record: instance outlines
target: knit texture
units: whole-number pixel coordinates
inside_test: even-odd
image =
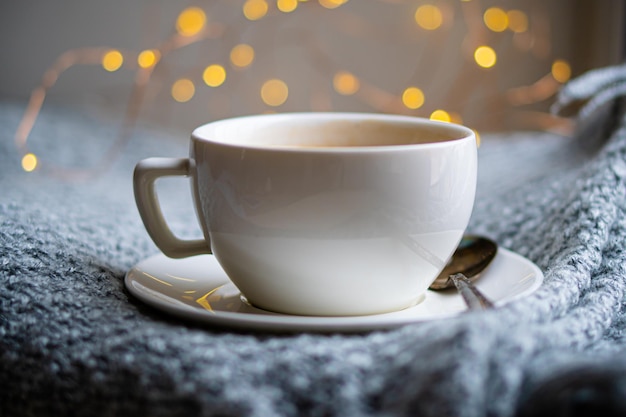
[[[157,252],[144,229],[134,205],[131,180],[134,163],[147,156],[186,156],[187,137],[139,128],[112,169],[88,182],[67,182],[41,172],[24,173],[12,139],[25,105],[0,101],[0,416],[415,416],[473,416],[575,415],[580,409],[619,414],[626,411],[626,122],[616,111],[600,119],[602,93],[607,102],[618,94],[605,93],[626,76],[622,67],[575,81],[564,93],[559,105],[592,97],[587,121],[573,138],[544,133],[517,133],[483,136],[479,154],[478,195],[469,231],[493,237],[499,244],[529,258],[543,270],[546,282],[535,294],[495,310],[363,334],[295,334],[279,335],[237,332],[184,322],[140,303],[123,288],[124,273],[137,262]],[[86,167],[105,152],[117,132],[114,125],[56,108],[48,108],[37,122],[28,145],[46,163]],[[180,179],[162,184],[162,193],[171,197],[163,210],[178,235],[197,236],[188,189],[180,186]]]

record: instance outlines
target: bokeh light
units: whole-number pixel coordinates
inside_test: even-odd
[[[410,109],[416,109],[420,108],[424,104],[425,98],[424,94],[422,90],[416,87],[410,87],[405,89],[402,95],[402,101],[405,106]]]
[[[443,110],[439,109],[438,109],[434,111],[433,111],[430,116],[430,120],[440,121],[445,122],[451,122],[451,117],[449,113]]]
[[[276,107],[281,105],[287,100],[288,96],[288,87],[286,83],[281,80],[277,79],[270,79],[263,84],[261,90],[261,97],[264,103],[270,106]]]
[[[555,80],[561,83],[565,83],[570,79],[571,75],[571,69],[570,64],[563,60],[555,60],[552,65],[551,70],[551,74]]]
[[[495,52],[491,47],[487,46],[480,46],[475,50],[474,55],[475,62],[482,68],[490,68],[495,65],[497,60],[497,56]]]
[[[155,50],[145,50],[140,52],[137,58],[137,62],[140,67],[145,69],[154,66],[157,62],[159,58],[159,52]]]
[[[112,72],[118,70],[122,66],[123,62],[123,56],[120,51],[114,49],[109,51],[103,56],[102,61],[102,67],[107,71]]]
[[[277,7],[281,12],[288,13],[293,11],[297,9],[298,4],[298,0],[277,0],[276,3]]]
[[[450,122],[458,124],[462,124],[463,122],[462,116],[459,113],[455,112],[448,112],[450,120]]]
[[[231,63],[236,67],[240,68],[244,68],[248,66],[253,62],[255,55],[254,49],[250,45],[246,44],[239,44],[234,47],[231,51],[230,56]]]
[[[319,0],[320,5],[321,5],[326,8],[330,9],[334,9],[346,3],[347,3],[348,0]]]
[[[201,8],[195,7],[190,7],[183,10],[179,15],[176,22],[176,29],[179,34],[183,36],[193,36],[199,33],[204,27],[206,23],[206,14]]]
[[[491,30],[495,32],[502,32],[506,30],[510,21],[506,12],[500,8],[496,7],[492,7],[487,9],[484,13],[483,18],[485,25]]]
[[[333,78],[333,84],[334,88],[339,94],[346,95],[350,95],[354,94],[359,90],[360,86],[360,82],[358,78],[351,73],[346,71],[337,72]]]
[[[203,80],[205,84],[211,87],[217,87],[223,84],[226,78],[226,72],[223,66],[218,64],[214,64],[207,67],[206,68],[203,73]]]
[[[243,0],[215,8],[185,7],[167,9],[175,23],[175,30],[168,30],[166,39],[149,39],[157,49],[131,50],[105,49],[95,46],[65,51],[43,75],[41,83],[32,93],[28,109],[15,136],[24,171],[40,169],[45,155],[26,154],[26,142],[48,92],[67,68],[80,65],[94,65],[112,73],[122,68],[137,71],[133,80],[134,91],[145,94],[145,100],[130,100],[125,107],[127,119],[134,123],[142,113],[143,106],[161,106],[159,92],[164,88],[168,101],[187,102],[194,99],[199,103],[174,117],[194,118],[196,111],[210,111],[210,117],[227,117],[234,108],[246,113],[263,112],[287,111],[342,111],[347,106],[365,106],[376,112],[420,113],[435,120],[471,124],[482,129],[507,128],[509,122],[536,128],[570,128],[559,117],[545,118],[544,111],[560,87],[572,78],[571,63],[561,58],[570,58],[571,51],[560,46],[565,35],[554,38],[554,15],[530,3],[482,2],[478,0],[379,0],[375,3],[400,5],[397,16],[389,13],[384,22],[375,14],[382,10],[358,1],[338,0]],[[295,37],[284,43],[282,37],[298,33],[301,22],[310,18],[328,19],[315,30],[340,29],[329,34],[330,44],[315,38]],[[395,42],[400,56],[384,55],[384,61],[372,63],[376,68],[352,59],[352,55],[375,53],[383,44],[381,40]],[[297,89],[278,79],[266,81],[278,69],[285,73],[293,68],[308,82],[310,88]],[[523,105],[524,116],[517,119],[500,117],[474,98],[474,94],[502,104],[502,114]],[[306,47],[296,68],[284,64],[295,57],[287,48]],[[344,51],[342,35],[363,43],[363,47]],[[524,66],[523,77],[512,77],[509,72],[516,59]],[[436,82],[453,75],[462,77],[462,87]],[[191,60],[172,53],[192,45],[197,49],[189,49]],[[340,63],[344,53],[353,64],[348,73]],[[489,84],[490,91],[478,91],[495,75],[499,85]],[[405,36],[413,36],[415,47],[402,43]],[[203,96],[206,91],[200,84],[218,88]],[[535,113],[526,112],[529,105],[537,105]],[[201,98],[207,98],[211,105],[202,107]],[[146,112],[147,117],[161,116],[159,108],[154,114]],[[353,96],[350,100],[338,100],[338,95]],[[347,4],[347,8],[336,11],[327,11]],[[289,31],[275,32],[283,24]],[[431,90],[437,90],[437,97],[431,97]],[[386,66],[390,58],[396,65]],[[371,49],[365,43],[374,41]],[[157,20],[147,22],[159,26]],[[449,55],[449,62],[440,59]]]
[[[38,164],[38,160],[36,156],[35,155],[31,153],[27,153],[27,154],[23,156],[21,163],[23,170],[27,172],[31,172],[35,170]]]
[[[173,99],[178,102],[183,103],[189,101],[194,96],[195,92],[195,88],[194,83],[190,80],[186,78],[182,78],[174,82],[171,89],[171,94]]]
[[[508,28],[512,31],[516,33],[525,33],[528,29],[528,16],[523,11],[517,10],[511,10],[507,12],[508,20]]]
[[[442,25],[443,21],[443,15],[441,11],[437,6],[429,4],[424,4],[417,8],[414,17],[417,24],[422,28],[428,30],[436,30]]]
[[[245,17],[249,20],[253,21],[258,20],[264,17],[267,13],[269,8],[268,3],[264,0],[247,0],[243,6],[243,13]]]

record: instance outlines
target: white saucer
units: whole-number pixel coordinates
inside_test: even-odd
[[[454,316],[466,309],[464,302],[454,289],[441,292],[429,291],[421,303],[400,311],[366,316],[340,317],[316,317],[279,314],[256,308],[245,301],[239,291],[229,279],[212,255],[203,255],[182,259],[171,259],[161,253],[140,262],[126,274],[125,283],[130,293],[151,306],[185,319],[190,319],[212,325],[249,330],[277,331],[354,332],[391,328],[412,323]],[[543,281],[543,274],[537,266],[527,259],[501,247],[495,259],[478,281],[477,286],[498,306],[528,295],[537,290]]]

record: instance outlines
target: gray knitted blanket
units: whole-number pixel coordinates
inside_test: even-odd
[[[479,191],[469,231],[490,236],[501,245],[534,261],[546,275],[544,284],[535,294],[494,310],[362,334],[271,334],[236,332],[185,322],[155,310],[129,295],[122,282],[127,269],[157,251],[145,231],[134,206],[131,183],[132,170],[137,160],[150,156],[186,156],[187,137],[140,128],[111,170],[94,180],[82,183],[62,181],[41,172],[24,173],[12,139],[25,104],[0,101],[0,416],[437,416],[626,415],[626,120],[612,99],[623,94],[626,69],[619,66],[590,73],[566,87],[557,106],[564,106],[574,100],[589,100],[580,129],[573,138],[544,133],[517,133],[485,136],[479,151]],[[59,108],[48,108],[37,122],[28,145],[46,162],[87,166],[100,157],[116,134],[116,125],[93,120]],[[168,204],[164,211],[178,234],[191,236],[198,232],[189,221],[191,204]],[[173,200],[188,198],[186,188],[166,181],[163,185]]]

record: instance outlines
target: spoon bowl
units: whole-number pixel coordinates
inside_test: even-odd
[[[481,272],[488,266],[495,257],[497,253],[497,244],[491,240],[484,237],[471,235],[466,235],[462,239],[458,247],[448,263],[429,288],[433,290],[441,290],[455,286],[450,276],[461,273],[472,282],[479,278]]]
[[[472,284],[480,275],[482,271],[488,267],[497,254],[497,244],[489,239],[479,236],[467,235],[462,238],[461,242],[448,263],[429,288],[433,290],[443,290],[452,287],[456,287],[470,310],[492,308],[493,304]]]

